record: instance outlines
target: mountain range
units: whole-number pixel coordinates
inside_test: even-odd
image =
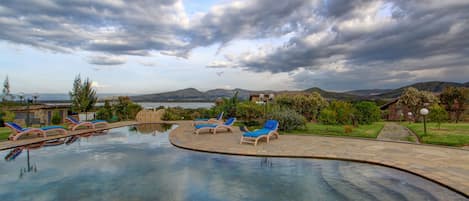
[[[131,96],[131,100],[138,102],[154,102],[177,101],[182,102],[213,101],[219,97],[225,98],[232,97],[237,90],[239,99],[247,100],[251,94],[290,93],[306,93],[317,92],[327,99],[352,100],[382,100],[398,98],[405,88],[412,87],[422,90],[438,93],[442,91],[446,87],[450,86],[457,87],[469,87],[469,82],[464,83],[433,81],[430,82],[422,82],[409,85],[394,89],[377,89],[357,90],[342,92],[338,92],[328,91],[315,87],[303,90],[295,91],[283,91],[261,90],[256,91],[243,89],[214,89],[203,92],[193,88],[188,88],[169,92],[141,95],[135,96]]]

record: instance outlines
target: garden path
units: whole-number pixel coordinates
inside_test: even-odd
[[[391,122],[386,122],[383,128],[377,137],[378,140],[388,141],[409,142],[409,141],[414,142],[419,144],[419,141],[417,137],[413,133],[403,126],[398,124],[399,123]]]

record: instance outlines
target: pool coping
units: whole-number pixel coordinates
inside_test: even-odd
[[[179,148],[195,151],[220,154],[245,156],[262,157],[297,158],[307,158],[333,160],[339,160],[363,163],[378,165],[403,171],[423,178],[440,185],[457,193],[469,199],[469,183],[459,183],[459,186],[454,181],[451,183],[444,179],[447,177],[454,177],[454,175],[431,176],[432,172],[418,171],[404,166],[413,166],[415,164],[401,164],[384,160],[362,159],[336,155],[324,155],[312,153],[297,154],[287,153],[277,153],[267,152],[261,153],[258,151],[254,153],[247,151],[239,151],[228,150],[219,145],[210,147],[201,147],[199,143],[202,143],[192,136],[189,140],[181,140],[180,138],[188,135],[195,135],[184,130],[192,126],[187,122],[171,122],[171,123],[180,125],[169,134],[169,140],[172,145]],[[368,139],[353,138],[325,136],[299,135],[292,135],[282,135],[279,137],[292,136],[298,136],[304,138],[311,138],[320,139],[329,138],[330,140],[337,139],[341,139],[347,141],[352,141],[356,142],[363,141],[389,145],[396,144],[402,144],[415,148],[424,147],[438,149],[444,149],[447,151],[469,152],[469,150],[443,146],[433,145],[426,145],[409,143],[403,142],[383,141]],[[223,134],[212,135],[208,134],[203,135],[205,140],[209,136],[219,136]],[[467,158],[468,164],[464,168],[468,170],[467,174],[469,175],[469,157]],[[265,142],[257,146],[268,146],[271,144],[265,144]],[[255,147],[252,145],[244,144],[248,147],[249,146]],[[459,188],[461,185],[466,187],[462,188]],[[233,134],[227,134],[224,136],[228,136]],[[230,144],[225,144],[225,146],[230,146]]]

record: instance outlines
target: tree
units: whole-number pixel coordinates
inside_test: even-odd
[[[77,112],[85,112],[85,113],[89,111],[93,108],[97,101],[96,91],[92,88],[92,82],[91,82],[88,77],[82,84],[80,75],[79,75],[75,78],[72,91],[69,94],[71,98],[72,102],[72,111]]]
[[[119,120],[124,120],[133,119],[137,116],[136,115],[142,108],[141,106],[131,101],[131,99],[127,96],[122,96],[118,97],[118,103],[114,105],[114,107],[115,113]]]
[[[365,101],[361,101],[363,102],[356,103],[354,106],[355,110],[354,111],[354,116],[360,125],[361,124],[370,124],[377,121],[381,118],[381,112],[379,107],[373,102]]]
[[[446,87],[440,95],[440,99],[441,101],[445,106],[446,111],[451,114],[452,113],[454,114],[454,118],[456,123],[460,122],[461,117],[464,112],[466,108],[466,103],[469,99],[469,90],[468,88],[460,87]]]
[[[313,120],[317,119],[320,111],[328,105],[327,101],[317,92],[314,92],[310,94],[293,94],[295,95],[288,94],[284,94],[278,95],[276,99],[275,98],[275,103],[281,107],[293,109],[298,113],[304,116],[309,120],[313,119]]]
[[[61,123],[62,121],[62,117],[59,112],[60,111],[55,110],[53,113],[52,120],[51,118],[51,122],[53,125],[57,125]]]
[[[350,124],[352,123],[352,119],[354,112],[354,108],[353,108],[351,103],[343,101],[332,101],[328,108],[336,113],[336,122],[343,125]]]
[[[97,111],[96,115],[98,119],[100,119],[110,121],[112,119],[113,113],[112,107],[109,100],[105,100],[104,105],[105,106],[101,108]]]
[[[435,104],[431,106],[430,109],[429,115],[428,115],[430,120],[434,122],[437,122],[438,128],[439,130],[441,127],[441,123],[447,119],[448,115],[445,109],[439,105],[437,104]]]
[[[12,95],[10,93],[10,85],[8,76],[6,76],[6,79],[4,81],[3,88],[2,101],[6,101],[10,98],[12,98]]]
[[[419,110],[424,107],[426,103],[431,104],[435,104],[439,102],[438,98],[430,92],[426,91],[420,91],[415,88],[411,87],[407,88],[406,88],[399,98],[398,103],[398,104],[403,105],[408,107],[415,117],[416,121],[420,115]]]

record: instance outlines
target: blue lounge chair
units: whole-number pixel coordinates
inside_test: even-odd
[[[97,125],[101,125],[106,127],[108,126],[108,122],[104,120],[83,121],[80,121],[70,116],[69,115],[66,119],[66,120],[70,125],[71,123],[71,129],[72,131],[75,130],[80,127],[84,127],[92,129],[96,128]]]
[[[20,136],[27,134],[36,134],[45,138],[46,137],[48,132],[59,132],[63,134],[67,134],[67,130],[63,129],[65,128],[61,126],[49,126],[38,128],[24,128],[17,124],[13,122],[5,122],[7,123],[3,123],[12,130],[12,134],[8,138],[13,141],[17,140]]]
[[[209,132],[213,132],[213,134],[216,134],[217,130],[221,129],[225,129],[230,132],[234,131],[233,130],[233,127],[232,127],[236,120],[236,118],[232,118],[234,117],[230,118],[225,122],[221,124],[201,124],[195,125],[195,129],[194,133],[198,135],[201,130],[209,130]]]
[[[277,140],[279,136],[279,135],[277,131],[279,125],[278,121],[274,120],[270,120],[266,121],[263,128],[253,131],[248,131],[244,133],[241,137],[240,144],[245,143],[250,143],[255,145],[253,146],[256,146],[258,141],[263,138],[266,138],[267,142],[268,143],[269,143],[270,137],[276,136]]]
[[[198,124],[219,124],[223,123],[223,118],[224,112],[222,112],[218,114],[216,118],[196,118],[193,122],[193,126],[197,125]]]

